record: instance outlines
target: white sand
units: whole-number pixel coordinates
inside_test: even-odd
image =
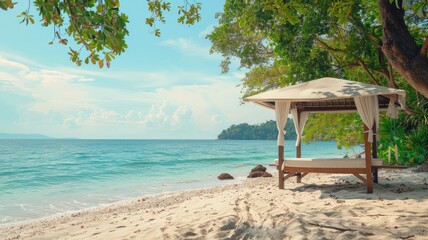
[[[297,184],[295,179],[288,179],[285,190],[277,190],[277,178],[252,179],[239,184],[204,190],[199,190],[140,198],[86,211],[0,227],[0,239],[428,239],[428,173],[417,173],[408,170],[385,170],[380,172],[380,183],[374,185],[374,194],[365,194],[366,188],[351,175],[336,175],[310,174],[303,179],[301,184]]]

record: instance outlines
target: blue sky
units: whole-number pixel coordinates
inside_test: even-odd
[[[144,24],[147,14],[145,1],[121,1],[121,10],[129,16],[128,30],[130,34],[127,38],[128,48],[125,53],[114,60],[110,68],[100,69],[96,66],[88,65],[77,67],[69,59],[67,53],[68,47],[57,44],[47,45],[52,40],[53,28],[43,28],[38,22],[36,9],[32,6],[32,13],[37,19],[35,24],[26,26],[20,23],[16,16],[27,7],[25,1],[20,1],[14,9],[0,12],[0,21],[2,25],[2,37],[0,37],[0,132],[13,133],[39,133],[56,137],[156,139],[214,139],[221,130],[233,124],[247,122],[251,124],[260,123],[273,118],[275,113],[251,104],[240,105],[240,87],[236,87],[245,72],[234,67],[227,75],[220,74],[220,55],[209,55],[210,42],[203,37],[216,25],[215,13],[222,10],[223,1],[203,1],[202,21],[191,27],[176,23],[175,7],[168,16],[166,25],[159,25],[162,32],[162,38],[153,37],[151,28]]]

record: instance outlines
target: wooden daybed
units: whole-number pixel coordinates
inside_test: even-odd
[[[297,178],[297,182],[300,182],[303,177],[310,173],[331,173],[352,174],[367,184],[366,179],[359,174],[364,174],[367,172],[366,167],[366,163],[364,158],[351,158],[353,159],[345,158],[285,158],[281,168],[279,168],[278,160],[275,160],[273,166],[276,166],[280,171],[284,173],[284,181],[291,177],[296,176]],[[373,158],[371,163],[373,173],[383,166],[383,161],[377,158]],[[376,178],[374,182],[377,182],[377,175]]]
[[[379,123],[379,111],[386,111],[389,116],[396,117],[398,108],[405,106],[405,91],[365,83],[327,77],[261,93],[245,98],[245,101],[253,102],[267,108],[275,110],[276,121],[278,130],[278,159],[277,166],[279,173],[279,188],[284,190],[284,181],[293,176],[297,176],[298,183],[307,173],[342,173],[353,174],[366,184],[368,193],[373,193],[373,182],[377,182],[377,170],[384,167],[377,157],[376,133]],[[356,112],[360,115],[364,125],[364,154],[362,159],[317,159],[301,158],[301,138],[307,117],[311,113],[349,113]],[[296,146],[296,158],[284,158],[284,128],[289,114],[293,115],[293,120],[297,135]]]

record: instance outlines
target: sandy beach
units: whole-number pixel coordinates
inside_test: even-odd
[[[299,185],[293,178],[285,182],[285,190],[277,190],[277,178],[248,179],[241,183],[215,188],[174,193],[170,193],[124,201],[103,207],[0,227],[0,239],[428,239],[428,173],[416,173],[413,168],[404,170],[386,170],[380,172],[380,183],[375,185],[374,194],[365,194],[365,185],[359,183],[356,178],[350,175],[308,174]]]

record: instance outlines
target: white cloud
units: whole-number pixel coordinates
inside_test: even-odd
[[[189,39],[183,38],[180,38],[176,39],[169,39],[161,42],[161,44],[177,49],[180,53],[185,54],[183,55],[194,56],[209,59],[211,59],[215,61],[219,61],[222,57],[218,54],[210,54],[210,47],[208,46],[202,46],[193,41]]]
[[[170,39],[163,41],[162,42],[163,45],[169,46],[177,49],[181,52],[188,55],[204,56],[208,56],[209,54],[209,47],[204,47],[200,46],[188,39],[183,38],[179,38],[177,39]]]
[[[167,105],[165,101],[163,102],[152,105],[149,111],[144,120],[144,123],[150,123],[154,125],[163,125],[163,124],[168,122],[168,117],[165,111],[165,109]]]
[[[21,71],[25,72],[29,71],[29,69],[26,65],[19,62],[13,61],[10,60],[0,55],[0,66],[2,66],[10,68],[14,68],[21,69]]]
[[[20,80],[15,76],[9,73],[5,72],[0,72],[0,82],[1,80],[4,84],[8,84],[8,85],[14,82],[16,82]]]
[[[191,114],[191,110],[189,106],[179,106],[172,115],[171,118],[171,125],[174,126],[180,126],[183,122],[183,120],[186,121],[189,121]],[[190,122],[186,122],[188,123]]]
[[[213,115],[212,115],[210,119],[210,123],[213,125],[216,125],[222,122],[220,119],[220,116],[217,114]]]
[[[123,73],[121,81],[119,77],[123,72],[115,72],[101,73],[58,69],[42,68],[0,57],[0,83],[7,84],[7,89],[2,86],[0,90],[15,94],[18,100],[20,96],[31,97],[30,101],[22,102],[14,106],[19,118],[14,120],[8,126],[0,126],[0,131],[5,130],[19,132],[34,132],[35,128],[41,133],[59,136],[114,138],[213,138],[223,129],[232,124],[241,122],[258,123],[272,118],[273,113],[249,104],[242,106],[239,101],[240,91],[236,86],[239,74],[232,74],[228,76],[217,76],[209,75],[199,72],[141,72]],[[139,76],[147,76],[150,83],[123,79],[130,75],[134,77]],[[122,82],[123,87],[110,87],[101,83],[108,81]],[[18,125],[19,122],[30,122],[29,125]],[[179,85],[180,81],[184,81],[184,85]],[[102,77],[104,81],[96,81]],[[148,85],[154,90],[148,90]]]

